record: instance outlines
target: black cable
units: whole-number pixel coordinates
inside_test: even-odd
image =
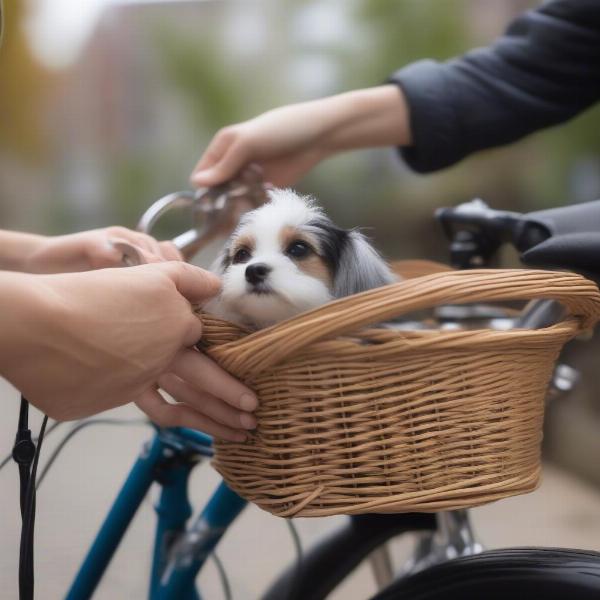
[[[38,463],[48,418],[44,416],[40,430],[25,496],[25,504],[23,512],[23,518],[20,542],[19,577],[19,594],[20,600],[33,600],[34,595],[34,561],[33,548],[35,521],[35,511],[36,489],[35,483]]]
[[[222,587],[225,600],[232,600],[232,592],[230,584],[229,579],[224,566],[220,558],[214,550],[211,555],[210,555],[217,569],[220,579]]]
[[[60,421],[55,421],[45,430],[45,438],[47,438],[56,428],[64,423]],[[10,462],[12,458],[12,453],[4,458],[0,463],[0,470],[6,466]],[[37,442],[38,438],[34,437],[32,441]]]
[[[26,399],[22,397],[20,407],[18,425],[18,429],[23,430],[28,428],[28,424],[29,404]]]
[[[12,457],[12,452],[11,454],[6,456],[0,463],[0,470],[4,467],[11,461]]]
[[[32,439],[31,432],[28,421],[29,411],[29,404],[25,397],[21,396],[18,426],[12,453],[12,456],[18,467],[19,474],[20,494],[20,509],[22,521],[22,528],[25,527],[26,518],[25,515],[27,492],[29,484],[31,469],[36,453],[36,446]]]
[[[290,585],[288,591],[288,600],[294,600],[294,592],[301,574],[304,559],[302,545],[298,531],[291,519],[284,519],[292,537],[296,555],[296,563],[295,572],[290,581]]]
[[[93,419],[87,419],[77,422],[59,443],[50,456],[47,461],[37,480],[36,485],[38,489],[60,453],[73,436],[86,427],[94,425],[139,425],[141,424],[151,426],[150,420],[142,419],[127,419],[105,418],[97,418]]]

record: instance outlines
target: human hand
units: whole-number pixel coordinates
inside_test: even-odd
[[[195,167],[191,177],[192,184],[196,186],[213,186],[231,179],[245,166],[251,163],[256,163],[262,168],[264,180],[277,186],[291,185],[328,155],[325,146],[318,143],[326,130],[326,121],[320,113],[317,102],[312,102],[287,106],[272,110],[248,121],[223,128],[215,135]]]
[[[24,270],[33,273],[56,273],[77,272],[122,265],[122,252],[114,246],[114,242],[125,242],[136,246],[147,262],[154,262],[162,260],[182,260],[181,254],[171,242],[159,242],[151,236],[118,226],[104,228],[60,236],[48,237],[39,236],[24,264]]]
[[[256,422],[251,413],[258,405],[254,394],[201,353],[191,348],[202,335],[201,321],[193,314],[190,303],[204,302],[218,292],[221,283],[214,275],[185,263],[166,262],[123,269],[105,269],[84,273],[53,275],[0,274],[4,293],[1,299],[0,325],[4,335],[0,343],[0,365],[3,375],[17,387],[31,403],[54,419],[63,420],[82,418],[133,401],[159,426],[184,426],[201,430],[224,439],[242,442],[246,436],[243,430],[255,428]],[[162,398],[158,390],[159,380],[178,402],[173,405]]]
[[[383,86],[354,91],[314,101],[286,106],[270,111],[248,121],[221,129],[209,144],[193,171],[191,181],[194,186],[213,186],[231,179],[246,165],[255,163],[262,168],[265,180],[279,187],[292,185],[319,162],[338,152],[367,147],[411,144],[408,106],[400,89],[394,85]]]

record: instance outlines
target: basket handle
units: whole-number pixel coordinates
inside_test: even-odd
[[[517,269],[497,269],[442,272],[403,281],[337,300],[235,341],[213,347],[210,352],[225,368],[240,377],[258,373],[278,363],[314,342],[354,332],[367,325],[384,321],[415,311],[433,307],[440,304],[468,303],[484,301],[550,299],[560,302],[567,309],[568,315],[580,318],[580,329],[584,330],[593,326],[600,316],[600,292],[594,283],[574,273]]]

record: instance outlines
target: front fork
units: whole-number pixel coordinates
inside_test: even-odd
[[[192,507],[188,498],[188,482],[190,473],[195,463],[173,454],[157,469],[157,480],[161,486],[161,491],[158,502],[154,505],[157,516],[157,523],[151,572],[149,598],[153,600],[158,589],[161,575],[166,567],[170,550],[184,531],[186,523],[192,513]],[[193,586],[186,595],[182,596],[182,600],[199,600]]]
[[[400,577],[408,576],[437,564],[445,562],[454,558],[481,553],[484,549],[483,545],[477,541],[470,520],[468,510],[456,510],[440,512],[435,514],[436,527],[432,530],[426,530],[418,533],[417,541],[412,555],[406,562],[400,572]],[[371,553],[369,561],[378,590],[382,590],[387,587],[396,579],[388,543],[384,543]]]
[[[468,510],[445,511],[436,513],[436,530],[421,535],[411,558],[404,566],[402,575],[407,576],[455,558],[481,553],[485,548],[476,538],[470,519]]]
[[[181,533],[170,549],[168,559],[151,600],[167,600],[194,599],[198,598],[194,583],[198,573],[228,528],[248,503],[222,483],[221,483],[201,513],[187,530]]]
[[[158,519],[150,584],[149,600],[201,600],[195,585],[197,575],[231,523],[236,519],[247,503],[221,482],[202,511],[192,524],[186,528],[186,524],[193,512],[188,497],[188,482],[191,471],[198,461],[197,455],[189,450],[185,443],[181,444],[180,438],[189,438],[188,442],[203,444],[205,440],[201,434],[187,430],[174,430],[174,444],[168,451],[156,477],[162,488],[159,500],[155,507]]]

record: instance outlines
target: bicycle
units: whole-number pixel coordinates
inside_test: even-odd
[[[266,600],[316,600],[323,599],[368,556],[379,588],[378,600],[397,598],[422,599],[528,597],[563,598],[568,592],[576,600],[600,597],[600,554],[573,550],[513,549],[486,552],[478,542],[466,510],[428,514],[361,515],[350,517],[326,539],[303,552],[296,541],[298,560],[281,573],[262,598]],[[67,600],[80,600],[91,597],[129,524],[151,486],[155,483],[162,489],[156,506],[157,522],[149,587],[150,600],[201,598],[195,587],[196,577],[222,537],[247,504],[222,482],[195,518],[187,493],[187,482],[194,467],[211,455],[211,437],[185,428],[155,429],[154,438],[145,445],[120,491],[67,594]],[[451,262],[456,269],[488,265],[501,245],[508,242],[518,249],[526,263],[582,271],[589,276],[600,275],[588,253],[599,251],[600,202],[523,215],[492,210],[479,200],[451,209],[442,209],[436,214],[450,241]],[[544,327],[556,318],[558,306],[552,301],[537,301],[517,318],[490,306],[440,307],[437,316],[441,322],[462,326],[467,323],[501,327]],[[421,532],[413,557],[396,578],[386,544],[391,538],[409,532]],[[572,372],[564,368],[559,373],[563,383],[572,379]],[[186,243],[199,241],[193,231],[185,236]],[[157,219],[170,204],[166,202],[154,215]],[[181,206],[182,200],[172,196],[170,202]],[[190,195],[184,203],[190,207],[195,200]]]

